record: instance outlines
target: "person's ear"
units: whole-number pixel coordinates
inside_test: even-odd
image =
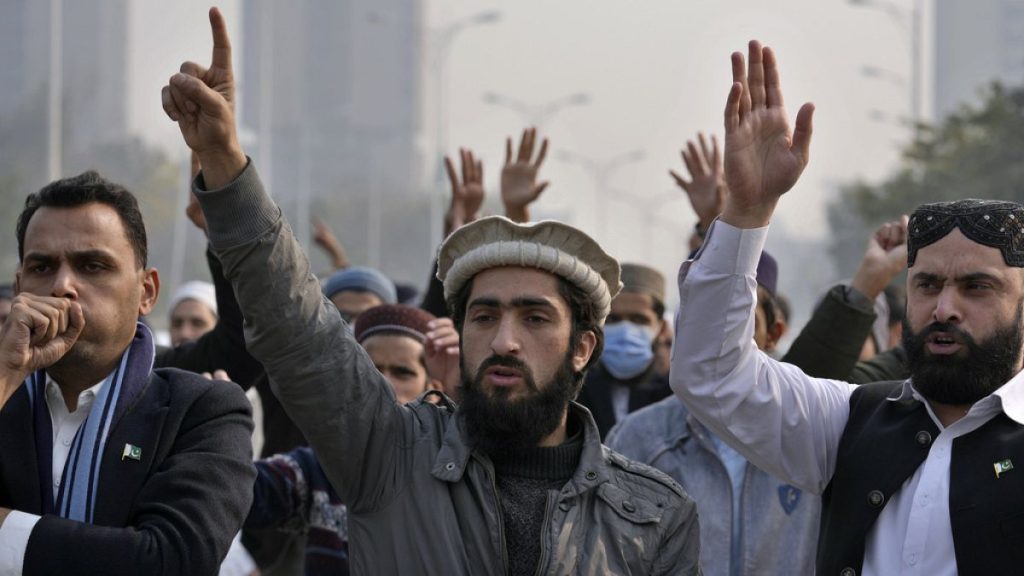
[[[778,344],[788,330],[788,326],[783,320],[777,320],[768,327],[767,330],[768,341],[766,343],[764,351],[768,353],[774,352],[778,345]]]
[[[579,372],[583,370],[587,365],[597,345],[597,336],[593,331],[587,330],[582,333],[578,344],[573,352],[572,363],[574,371]]]
[[[155,306],[159,294],[160,286],[160,279],[157,269],[155,268],[144,269],[142,273],[143,277],[141,285],[141,295],[138,315],[143,316],[149,314]]]
[[[668,322],[663,318],[658,321],[658,327],[655,338],[656,343],[657,342],[663,341],[672,335],[669,333]]]

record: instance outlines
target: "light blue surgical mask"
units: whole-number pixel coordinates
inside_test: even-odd
[[[600,360],[611,375],[620,380],[627,380],[641,375],[651,364],[654,358],[653,343],[655,335],[651,328],[626,321],[606,325],[604,329],[605,340],[604,349]]]

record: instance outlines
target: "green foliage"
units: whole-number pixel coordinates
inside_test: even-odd
[[[935,126],[918,125],[913,142],[904,149],[900,169],[878,184],[856,181],[841,186],[838,197],[828,206],[828,217],[833,233],[831,252],[839,269],[854,269],[863,250],[864,239],[880,224],[910,213],[919,204],[968,198],[1004,199],[1024,202],[1024,86],[1009,88],[995,82],[985,90],[979,106],[964,106]]]

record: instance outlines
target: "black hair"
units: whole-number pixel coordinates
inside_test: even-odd
[[[104,178],[95,171],[90,170],[75,176],[54,181],[37,192],[27,196],[23,210],[18,218],[16,230],[19,260],[23,260],[25,235],[31,218],[40,207],[72,208],[92,203],[99,203],[109,206],[115,210],[121,219],[127,238],[133,249],[139,267],[146,267],[148,258],[147,234],[138,202],[133,194],[122,186]]]
[[[666,308],[664,304],[657,297],[652,297],[653,304],[652,308],[659,321],[660,320],[663,320]]]
[[[770,327],[774,325],[776,321],[782,314],[779,308],[776,296],[763,286],[759,284],[757,287],[757,305],[761,308],[764,313],[766,322],[766,327]]]

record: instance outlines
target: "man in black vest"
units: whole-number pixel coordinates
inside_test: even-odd
[[[774,53],[751,41],[748,68],[741,53],[732,56],[734,82],[726,106],[725,172],[730,194],[701,251],[680,271],[680,311],[671,376],[672,389],[703,422],[756,465],[797,486],[824,496],[817,573],[849,576],[860,574],[990,574],[1019,572],[1024,556],[1024,470],[1013,470],[1024,461],[1024,377],[1021,373],[1024,293],[1024,207],[1016,203],[971,200],[919,206],[908,227],[908,305],[903,339],[912,373],[911,380],[855,386],[838,381],[811,378],[792,365],[776,362],[753,347],[754,270],[778,199],[795,184],[808,160],[813,106],[805,103],[791,132],[785,112]]]

